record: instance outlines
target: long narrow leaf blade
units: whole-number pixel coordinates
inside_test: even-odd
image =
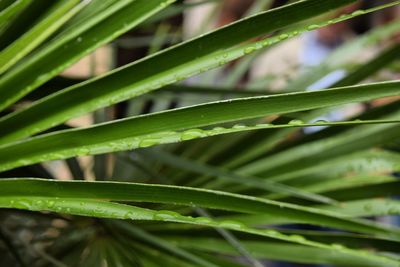
[[[290,25],[355,1],[353,0],[322,1],[316,0],[307,0],[259,14],[242,20],[200,37],[170,48],[127,66],[116,70],[103,77],[68,88],[56,94],[44,99],[35,105],[21,112],[14,114],[16,117],[25,116],[24,121],[31,121],[30,126],[27,127],[20,123],[18,129],[12,129],[13,135],[12,140],[25,137],[76,116],[157,89],[181,79],[198,73],[227,62],[224,51],[252,38],[281,29]],[[3,105],[4,107],[10,104],[27,92],[26,89],[15,89],[18,85],[12,85],[17,81],[11,78],[0,84],[0,94],[5,95],[8,102]],[[230,60],[244,55],[254,50],[254,44],[246,48],[240,48],[226,54],[231,56]],[[36,121],[41,119],[45,111],[46,123]],[[6,120],[14,120],[14,127],[18,123],[11,116]],[[19,76],[18,84],[24,78]],[[95,89],[97,94],[92,94]],[[297,12],[301,9],[305,12]],[[7,88],[15,88],[11,91]]]
[[[372,99],[400,94],[400,82],[395,81],[326,90],[315,92],[308,92],[285,94],[272,96],[247,98],[210,103],[201,105],[126,119],[83,129],[77,129],[61,131],[6,145],[0,146],[0,170],[5,170],[42,161],[54,159],[61,159],[79,155],[98,154],[114,151],[120,151],[166,143],[188,140],[207,136],[198,130],[184,133],[176,132],[220,123],[298,111],[361,101],[367,101]],[[218,128],[211,132],[217,134],[228,133],[233,131]],[[5,132],[13,126],[0,124]],[[298,126],[304,126],[303,124],[293,123],[288,127]],[[257,129],[257,126],[243,129]],[[236,130],[241,130],[241,127],[236,127]],[[226,110],[232,111],[227,114]]]

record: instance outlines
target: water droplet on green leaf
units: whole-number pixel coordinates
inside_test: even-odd
[[[244,52],[245,54],[249,54],[255,51],[255,47],[251,46],[246,48],[245,47]]]
[[[194,219],[196,220],[195,221],[201,224],[208,224],[212,223],[212,220],[210,218],[206,217],[198,217]]]
[[[357,16],[365,14],[365,11],[361,10],[358,10],[354,12],[350,15],[354,16]]]
[[[296,120],[292,120],[287,124],[292,125],[301,125],[305,123],[301,120],[294,119]]]
[[[190,130],[184,131],[181,135],[181,140],[184,141],[199,138],[204,136],[204,131],[200,129],[192,129]]]
[[[162,211],[158,211],[154,214],[153,219],[156,220],[164,221],[169,220],[175,220],[181,216],[181,215],[175,212],[171,211],[161,210]]]
[[[139,147],[143,148],[152,146],[157,145],[161,142],[160,141],[159,139],[144,139],[139,142]]]
[[[232,127],[234,129],[244,129],[247,127],[245,125],[237,124]]]
[[[335,243],[331,244],[331,247],[336,249],[340,249],[341,250],[346,248],[343,246],[343,245]]]
[[[320,26],[316,24],[314,24],[307,27],[308,32],[309,31],[315,30],[319,28]]]
[[[223,221],[218,224],[222,227],[231,228],[240,229],[245,227],[242,223],[234,221],[226,220],[227,221]]]
[[[289,36],[288,34],[280,34],[279,37],[280,40],[284,40],[290,37]]]
[[[297,235],[290,235],[290,238],[293,240],[302,242],[300,241],[306,241],[306,240],[303,236]]]

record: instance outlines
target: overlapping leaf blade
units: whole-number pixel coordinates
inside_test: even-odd
[[[322,3],[315,0],[307,0],[253,16],[227,26],[203,36],[181,44],[134,63],[126,67],[117,70],[103,77],[71,87],[41,101],[32,107],[3,119],[0,123],[0,127],[10,130],[13,134],[9,132],[3,133],[3,137],[12,140],[25,137],[76,116],[156,89],[181,79],[198,73],[212,67],[225,63],[223,51],[257,36],[275,31],[290,25],[352,2],[353,0],[326,1]],[[7,90],[10,86],[7,81],[0,86],[0,92],[8,93],[6,106],[27,92],[26,89],[15,90],[11,92]],[[18,120],[31,120],[30,126],[23,126]],[[285,17],[284,22],[277,18]],[[10,77],[9,82],[16,81]],[[305,12],[296,12],[300,9]],[[96,94],[92,94],[95,89]],[[196,53],[191,52],[195,49]]]

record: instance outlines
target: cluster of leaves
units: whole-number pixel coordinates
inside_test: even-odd
[[[399,4],[398,1],[330,19],[323,15],[357,1],[351,0],[302,0],[274,9],[267,9],[272,1],[256,0],[245,18],[206,34],[172,45],[178,39],[167,31],[168,19],[190,8],[210,2],[201,0],[193,5],[172,0],[58,0],[1,0],[0,8],[0,183],[0,264],[6,266],[190,266],[263,266],[263,260],[343,266],[399,266],[400,229],[365,218],[400,214],[400,202],[394,198],[399,195],[400,183],[393,174],[400,171],[399,139],[400,106],[398,100],[368,110],[346,121],[336,122],[321,121],[309,122],[336,106],[400,95],[400,81],[393,80],[359,84],[368,78],[372,80],[380,70],[395,68],[400,52],[400,45],[394,44],[382,51],[368,62],[349,64],[362,48],[384,41],[400,30],[400,20],[372,30],[340,47],[319,65],[306,70],[287,84],[280,94],[266,91],[272,77],[243,83],[239,91],[235,86],[242,80],[254,59],[260,54],[300,34]],[[76,81],[58,75],[86,55],[111,42],[117,46],[123,33],[146,30],[154,33],[143,44],[149,51],[147,56],[97,77]],[[348,74],[328,89],[309,92],[304,89],[329,73],[344,68]],[[95,124],[88,127],[72,127],[67,121],[85,114],[93,116]],[[74,180],[60,181],[59,169],[48,170],[53,165],[65,165]],[[326,126],[321,131],[305,135],[300,129],[311,126]],[[179,82],[201,74],[202,85]],[[128,106],[121,116],[112,116],[113,111],[121,109],[121,102]],[[139,40],[133,37],[133,43],[138,46]],[[225,65],[235,60],[236,65]]]

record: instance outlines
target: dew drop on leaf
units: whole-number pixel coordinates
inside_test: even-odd
[[[199,129],[189,129],[191,130],[184,131],[181,135],[181,140],[184,141],[199,138],[204,136],[204,134],[203,130]]]
[[[357,16],[365,14],[365,11],[361,10],[358,10],[354,12],[350,15],[354,16]]]
[[[266,230],[265,233],[271,236],[279,236],[280,234],[278,231],[274,230]]]
[[[195,221],[201,224],[208,224],[212,223],[212,220],[210,218],[204,217],[198,217],[194,219],[196,220]]]
[[[130,212],[125,213],[123,217],[126,219],[133,219],[133,212],[128,211]]]
[[[316,24],[314,24],[307,27],[308,32],[309,31],[311,31],[319,28],[320,26]]]
[[[290,37],[289,36],[288,34],[282,34],[280,35],[279,36],[280,41],[281,40],[284,40]]]
[[[32,209],[32,203],[30,201],[26,200],[19,200],[17,201],[16,201],[14,206],[17,208],[24,209],[28,209],[28,210]]]
[[[287,124],[292,125],[301,125],[305,123],[301,120],[292,120]]]
[[[154,214],[153,219],[155,220],[159,220],[163,221],[168,220],[174,220],[180,217],[180,214],[176,213],[177,212],[163,210],[162,211],[158,211]]]
[[[156,145],[160,143],[160,140],[158,139],[144,139],[139,142],[139,147],[143,148],[152,146]]]
[[[265,124],[258,124],[254,126],[257,127],[263,128],[271,126],[271,124],[263,123]]]
[[[218,131],[216,132],[227,130],[223,127],[215,127],[214,126],[213,131]]]
[[[38,206],[42,206],[43,205],[43,201],[41,200],[37,200],[33,203]]]
[[[52,200],[48,200],[50,201],[47,201],[47,207],[50,208],[54,207],[55,203],[56,202]]]
[[[218,224],[222,227],[232,228],[239,229],[246,227],[242,224],[242,223],[234,221],[226,220],[227,221],[223,221]]]
[[[335,243],[331,244],[331,247],[337,249],[345,249],[345,247],[343,245]]]
[[[306,240],[303,236],[297,235],[290,235],[290,239],[291,239],[295,241],[301,241],[299,242],[303,241],[307,241]]]
[[[237,124],[232,127],[234,129],[245,129],[246,127],[246,126],[241,124]]]
[[[244,52],[245,54],[249,54],[255,51],[255,47],[251,46],[246,48],[245,47]]]

